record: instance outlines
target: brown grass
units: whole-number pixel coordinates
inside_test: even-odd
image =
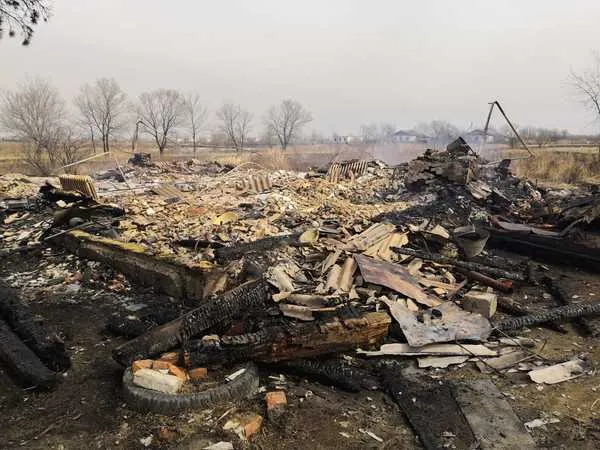
[[[554,151],[542,150],[540,151],[534,151],[535,157],[530,159],[513,161],[511,165],[518,176],[525,177],[530,179],[544,182],[573,184],[584,183],[600,183],[600,154],[597,152],[582,152]]]

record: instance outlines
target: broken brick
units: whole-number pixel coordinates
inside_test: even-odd
[[[158,360],[154,360],[152,364],[152,369],[157,370],[169,370],[171,363],[167,361]]]
[[[169,369],[169,374],[176,376],[184,382],[188,380],[188,376],[185,370],[173,364],[170,364]]]
[[[284,391],[275,391],[271,392],[268,392],[265,397],[267,404],[267,409],[269,410],[278,407],[283,407],[287,406],[287,400],[286,395]]]
[[[188,372],[189,380],[193,382],[197,382],[202,381],[207,378],[207,369],[205,368],[194,368],[196,369],[192,369]]]
[[[284,391],[273,391],[266,394],[265,398],[267,405],[267,415],[270,420],[277,420],[284,412],[287,405],[287,400],[286,395]]]
[[[163,353],[160,357],[159,360],[168,362],[175,365],[179,365],[180,353],[181,352],[165,352],[167,353]],[[184,367],[188,367],[189,365],[189,353],[185,352],[184,357]]]
[[[131,368],[133,373],[135,374],[138,370],[143,369],[151,369],[153,364],[152,360],[147,359],[145,360],[137,360],[132,363]]]
[[[255,434],[260,430],[263,421],[263,417],[259,415],[256,415],[243,425],[244,433],[245,438],[248,440]]]

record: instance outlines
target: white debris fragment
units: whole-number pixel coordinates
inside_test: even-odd
[[[531,421],[524,424],[527,429],[530,430],[536,428],[542,427],[548,424],[557,423],[561,421],[557,418],[553,417],[544,419],[541,418],[535,419]]]

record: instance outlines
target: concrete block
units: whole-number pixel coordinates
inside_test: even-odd
[[[493,293],[477,291],[471,291],[466,293],[461,301],[461,307],[467,311],[479,314],[487,318],[491,318],[495,314],[497,307],[497,295]]]
[[[134,375],[133,380],[134,384],[144,388],[166,393],[174,394],[178,392],[183,385],[183,381],[178,378],[178,377],[150,369],[139,369]]]

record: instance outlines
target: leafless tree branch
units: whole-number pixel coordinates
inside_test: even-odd
[[[49,2],[45,0],[0,0],[0,39],[7,28],[9,37],[15,37],[18,29],[23,39],[22,44],[27,45],[30,43],[34,33],[34,27],[38,25],[40,21],[46,22],[50,15],[50,11]]]
[[[221,121],[220,129],[227,137],[231,145],[238,151],[242,151],[246,144],[251,127],[252,118],[252,114],[238,106],[231,103],[225,103],[217,112],[217,118]]]
[[[182,96],[178,91],[170,89],[158,89],[140,95],[138,112],[140,122],[143,126],[145,131],[153,137],[162,155],[168,143],[168,135],[176,128],[182,125],[185,114],[182,101]]]
[[[185,115],[188,123],[189,129],[191,133],[194,156],[196,155],[198,140],[198,133],[206,118],[207,110],[201,103],[199,94],[195,93],[188,93],[183,96],[182,103]]]
[[[280,145],[283,150],[287,149],[288,145],[293,142],[300,132],[303,126],[304,126],[313,120],[311,115],[298,101],[287,99],[282,101],[280,105],[271,107],[268,112],[266,118],[266,123],[272,134],[276,136],[279,141]]]
[[[75,99],[75,104],[79,110],[84,122],[90,130],[93,142],[96,131],[101,139],[104,153],[110,151],[110,140],[118,130],[122,127],[125,114],[127,110],[127,97],[114,79],[103,78],[99,78],[93,85],[87,84],[82,87],[79,94]]]

